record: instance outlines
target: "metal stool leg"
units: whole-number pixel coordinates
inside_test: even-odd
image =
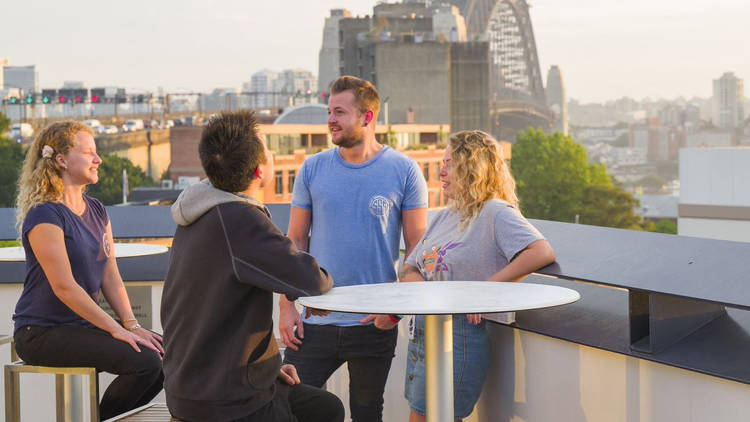
[[[66,422],[65,401],[65,375],[59,374],[55,374],[55,392],[56,398],[55,402],[56,412],[56,422]]]
[[[99,402],[98,375],[96,369],[92,369],[92,372],[89,376],[89,385],[90,417],[90,421],[95,422],[99,421]]]
[[[16,422],[20,421],[20,396],[19,375],[11,370],[10,366],[5,366],[4,371],[5,397],[5,418],[6,422]]]

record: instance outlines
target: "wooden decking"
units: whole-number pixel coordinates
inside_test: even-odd
[[[180,420],[171,416],[165,403],[151,403],[106,421],[104,422],[180,422]]]

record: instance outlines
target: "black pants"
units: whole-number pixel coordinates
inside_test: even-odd
[[[385,331],[377,329],[374,325],[347,327],[340,327],[329,325],[304,324],[304,337],[298,351],[286,349],[284,362],[294,364],[303,383],[317,387],[321,387],[335,370],[345,362],[348,366],[350,381],[349,389],[351,414],[353,422],[381,422],[384,401],[383,395],[396,344],[397,336],[396,329]]]
[[[148,403],[159,393],[163,386],[163,376],[161,360],[157,353],[142,346],[139,354],[129,344],[115,339],[106,332],[99,329],[80,326],[41,327],[36,326],[24,326],[14,333],[15,346],[18,354],[26,363],[33,365],[61,367],[94,367],[98,370],[118,375],[106,390],[100,404],[100,416],[103,421]]]
[[[326,391],[308,385],[302,384],[291,386],[282,381],[276,381],[276,394],[270,403],[251,415],[232,422],[344,422],[345,413],[341,401],[334,395]]]

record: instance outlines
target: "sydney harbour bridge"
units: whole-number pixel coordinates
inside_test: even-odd
[[[549,129],[555,117],[547,104],[533,30],[529,13],[529,6],[525,0],[451,0],[450,3],[458,7],[465,19],[468,39],[487,40],[490,46],[491,77],[490,118],[493,135],[500,139],[515,140],[515,133],[530,126]]]

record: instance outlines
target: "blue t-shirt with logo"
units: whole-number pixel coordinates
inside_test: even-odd
[[[400,239],[402,225],[401,216],[402,211],[427,207],[427,186],[417,163],[412,159],[388,147],[384,147],[374,158],[362,164],[351,164],[342,159],[338,147],[311,156],[304,163],[294,184],[292,206],[312,211],[310,252],[333,278],[335,287],[354,285],[393,282],[397,280],[395,265],[398,260]],[[340,326],[357,326],[364,315],[334,312],[325,317],[313,316],[304,321],[312,324],[330,324]]]
[[[26,256],[26,274],[23,291],[17,304],[13,318],[16,330],[27,325],[47,326],[74,325],[92,326],[89,322],[80,317],[57,298],[28,241],[28,234],[35,226],[45,223],[52,224],[61,228],[64,234],[64,241],[74,280],[97,302],[107,258],[114,252],[106,234],[106,227],[109,221],[105,208],[98,200],[84,195],[86,208],[82,216],[75,215],[67,206],[60,203],[45,203],[32,208],[27,214],[22,226],[22,243]]]

